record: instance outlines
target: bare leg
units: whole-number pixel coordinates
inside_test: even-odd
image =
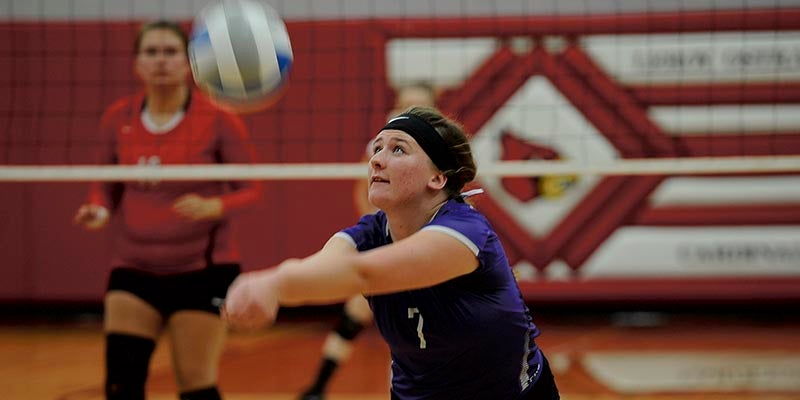
[[[224,347],[226,335],[226,329],[224,323],[217,315],[203,311],[187,310],[175,313],[169,320],[168,329],[172,347],[172,355],[178,389],[181,393],[202,391],[203,390],[216,393],[219,363]]]

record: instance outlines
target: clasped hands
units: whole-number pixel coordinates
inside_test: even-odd
[[[277,267],[243,273],[236,278],[227,291],[227,295],[221,310],[222,317],[230,327],[239,330],[253,330],[265,328],[272,325],[275,321],[280,305],[279,276],[281,268],[286,268],[299,260],[291,259],[283,262]]]

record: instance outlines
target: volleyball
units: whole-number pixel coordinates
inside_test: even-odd
[[[197,85],[219,104],[239,112],[256,111],[267,107],[275,102],[283,91],[293,62],[293,56],[289,36],[284,22],[278,13],[268,5],[256,0],[226,0],[210,4],[202,9],[194,21],[188,51],[193,77]]]

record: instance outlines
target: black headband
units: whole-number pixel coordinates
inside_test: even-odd
[[[422,118],[412,114],[405,113],[391,119],[381,130],[399,130],[411,135],[440,171],[445,172],[449,170],[458,170],[458,163],[456,158],[449,149],[448,145],[432,125]]]

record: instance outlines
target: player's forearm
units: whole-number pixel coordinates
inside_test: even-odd
[[[353,256],[341,257],[327,257],[317,254],[302,260],[286,262],[282,264],[277,272],[277,289],[280,305],[293,306],[308,304],[328,304],[340,302],[361,293],[366,283],[353,264]]]
[[[94,182],[90,184],[87,202],[91,204],[95,204],[104,207],[109,210],[114,210],[117,206],[115,197],[115,192],[119,190],[119,183],[111,182]]]
[[[253,207],[256,203],[262,199],[262,184],[259,182],[246,182],[235,191],[219,196],[222,201],[223,210],[226,215],[234,214],[240,211]]]

